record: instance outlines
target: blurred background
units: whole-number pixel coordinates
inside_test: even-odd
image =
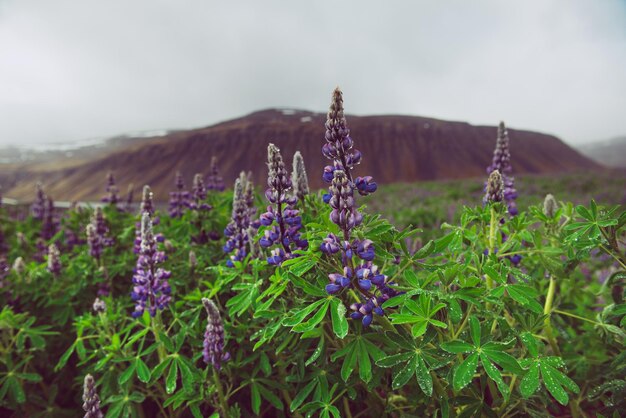
[[[288,157],[298,150],[303,153],[312,186],[321,188],[325,115],[335,86],[342,88],[349,129],[364,158],[357,174],[374,176],[383,192],[364,202],[400,223],[438,223],[453,216],[458,206],[478,203],[495,144],[497,123],[504,120],[509,128],[513,169],[522,202],[537,203],[548,191],[560,199],[586,203],[591,196],[605,203],[622,203],[626,193],[626,2],[619,0],[591,1],[565,0],[505,2],[495,0],[461,1],[397,1],[392,4],[375,1],[257,2],[226,2],[146,0],[74,1],[0,0],[0,184],[5,202],[31,202],[38,180],[48,195],[59,201],[97,201],[102,196],[107,174],[113,172],[122,191],[131,184],[137,194],[144,184],[152,186],[157,200],[166,201],[178,170],[190,185],[194,173],[208,174],[214,155],[228,188],[241,170],[251,170],[257,184],[264,184],[266,144],[274,141]]]

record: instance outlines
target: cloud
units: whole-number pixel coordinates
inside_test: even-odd
[[[0,0],[0,144],[31,144],[82,139],[148,129],[202,126],[267,107],[286,106],[325,111],[335,84],[344,89],[347,112],[359,114],[388,113],[416,114],[489,125],[505,119],[511,126],[554,133],[571,142],[582,142],[625,134],[626,76],[626,3],[616,0],[597,2],[567,0],[512,2],[493,0],[433,2],[417,1],[284,2],[278,1],[217,3],[200,0],[177,2],[170,0],[55,0]]]

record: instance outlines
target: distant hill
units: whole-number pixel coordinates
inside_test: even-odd
[[[622,168],[626,168],[626,135],[608,140],[586,144],[577,147],[583,154],[601,164],[611,167]]]
[[[216,156],[227,185],[231,184],[241,170],[252,171],[255,183],[264,185],[267,172],[265,161],[267,144],[272,141],[279,147],[290,168],[293,153],[299,149],[303,154],[312,187],[322,187],[321,171],[328,162],[321,154],[324,137],[325,114],[289,109],[268,109],[204,128],[177,131],[158,137],[124,141],[124,147],[117,146],[96,156],[42,163],[0,165],[0,180],[6,196],[30,200],[34,194],[34,181],[41,180],[49,194],[56,199],[97,200],[103,193],[105,175],[112,169],[123,192],[130,182],[139,190],[143,184],[150,184],[158,200],[165,200],[173,187],[175,171],[181,171],[189,185],[195,172],[207,174],[211,157]],[[462,122],[452,122],[416,116],[385,115],[377,116],[348,116],[347,121],[357,148],[363,152],[363,162],[356,170],[356,175],[373,175],[379,183],[408,182],[423,180],[450,179],[485,176],[485,166],[490,163],[496,140],[496,126],[475,126]],[[556,137],[536,132],[509,129],[514,173],[545,173],[601,169],[600,165],[583,156]]]

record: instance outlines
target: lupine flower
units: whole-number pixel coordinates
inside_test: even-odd
[[[60,260],[60,252],[55,244],[51,244],[48,248],[48,253],[47,270],[51,273],[56,276],[60,275],[62,266]]]
[[[91,219],[91,223],[94,227],[96,233],[100,238],[102,245],[108,247],[112,246],[114,243],[114,239],[109,236],[109,229],[107,225],[104,213],[101,207],[96,207],[92,215]]]
[[[517,197],[517,192],[514,186],[514,177],[512,177],[511,157],[509,147],[509,141],[508,132],[505,126],[504,122],[500,122],[498,129],[497,140],[491,165],[487,169],[488,174],[492,173],[494,170],[498,170],[502,177],[503,183],[503,198],[507,206],[509,214],[513,216],[517,215],[518,211],[515,200]]]
[[[43,216],[42,223],[41,237],[45,240],[50,240],[58,231],[59,226],[59,222],[56,216],[53,198],[47,197]]]
[[[207,198],[207,192],[202,175],[198,173],[194,176],[192,188],[192,195],[193,199],[189,201],[188,207],[193,210],[204,211],[208,211],[212,209],[211,205],[210,205],[203,201]]]
[[[191,270],[193,270],[197,267],[198,261],[195,253],[192,249],[191,251],[190,249],[188,259],[189,257],[189,265]]]
[[[309,194],[309,189],[308,180],[305,167],[304,161],[300,151],[296,151],[293,157],[293,161],[292,182],[295,196],[301,201],[303,201],[305,196]]]
[[[134,184],[132,183],[128,186],[127,190],[125,204],[124,211],[128,212],[132,212],[133,205],[134,191]]]
[[[184,212],[185,208],[189,207],[190,199],[190,193],[185,190],[185,184],[181,173],[177,171],[175,183],[176,187],[176,191],[169,193],[170,197],[169,206],[169,211],[170,217],[174,218],[178,218],[182,216]]]
[[[116,185],[115,179],[112,171],[107,174],[107,185],[105,189],[107,194],[100,200],[103,202],[108,203],[113,206],[116,206],[119,201],[118,192],[119,194],[119,189]]]
[[[38,182],[36,185],[36,195],[35,200],[31,206],[31,212],[34,219],[43,221],[46,209],[47,198],[43,190],[42,184]]]
[[[250,227],[250,209],[247,202],[245,192],[247,180],[245,173],[242,172],[235,182],[233,200],[233,206],[231,220],[224,230],[224,234],[227,238],[227,241],[223,248],[224,252],[229,254],[234,252],[226,264],[230,267],[234,266],[234,262],[243,260],[246,256],[248,252],[248,242],[249,238],[248,231]]]
[[[93,308],[94,312],[99,313],[104,313],[106,310],[106,306],[107,308],[105,301],[102,300],[98,298],[97,297],[94,301],[92,308]]]
[[[142,193],[142,200],[140,206],[141,213],[148,213],[152,220],[152,225],[158,225],[160,221],[159,217],[154,217],[155,211],[153,200],[153,193],[148,185],[144,185]],[[139,255],[141,244],[141,221],[137,221],[135,225],[135,230],[134,253]],[[156,237],[157,242],[163,242],[164,238],[162,234],[158,233]]]
[[[26,237],[23,232],[17,232],[16,234],[16,238],[19,246],[23,248],[27,246],[27,242]]]
[[[339,226],[343,232],[345,240],[349,240],[351,230],[362,222],[362,216],[355,207],[353,190],[344,171],[340,170],[335,170],[333,182],[330,188],[331,196],[329,203],[332,208],[330,216],[331,221]]]
[[[224,191],[225,187],[224,181],[222,177],[219,172],[217,165],[217,159],[214,155],[211,160],[210,174],[207,177],[206,186],[207,190],[219,191],[220,192]]]
[[[543,213],[549,218],[553,218],[558,208],[558,205],[553,195],[548,193],[545,197],[543,204]]]
[[[148,213],[142,214],[141,240],[140,251],[133,279],[134,286],[131,295],[132,299],[136,302],[135,310],[131,315],[136,318],[141,316],[147,306],[151,316],[156,316],[157,309],[162,310],[168,305],[171,299],[171,289],[167,280],[171,275],[171,273],[157,266],[166,260],[165,254],[157,249],[157,242],[153,232],[151,219]]]
[[[282,261],[294,257],[292,251],[296,249],[307,249],[308,241],[302,238],[300,231],[302,227],[299,211],[294,208],[297,198],[289,193],[292,186],[292,182],[286,171],[280,151],[273,143],[268,145],[268,188],[265,195],[270,203],[265,214],[260,215],[259,220],[262,225],[272,226],[265,231],[265,236],[259,241],[260,247],[268,248],[274,245],[279,245],[281,249],[271,252],[271,256],[267,258],[268,264],[279,265]]]
[[[224,329],[222,320],[218,309],[214,302],[206,298],[202,298],[202,302],[207,312],[207,323],[203,345],[203,359],[206,364],[211,364],[215,369],[220,370],[222,361],[227,361],[230,357],[229,353],[224,353]]]
[[[103,245],[101,236],[97,234],[95,226],[91,223],[86,226],[86,233],[90,256],[95,257],[93,258],[99,259],[102,253],[102,247]]]
[[[21,257],[17,257],[14,262],[13,265],[13,269],[18,275],[22,275],[25,271],[26,270],[26,266],[23,258]]]
[[[48,252],[48,247],[46,244],[45,240],[44,240],[40,237],[35,241],[35,246],[36,250],[33,256],[34,260],[38,262],[44,262],[46,256]]]
[[[148,213],[151,217],[154,216],[153,193],[148,185],[144,185],[142,195],[142,200],[140,205],[140,209],[141,213]]]
[[[486,189],[486,193],[484,199],[485,202],[491,203],[502,202],[504,199],[504,185],[502,177],[499,171],[497,170],[492,171],[488,179]]]
[[[96,391],[96,387],[94,378],[90,374],[86,374],[84,381],[84,390],[82,398],[83,399],[83,403],[82,407],[85,412],[84,418],[103,418],[103,414],[100,408],[100,399]]]
[[[322,147],[322,152],[326,158],[333,160],[335,169],[343,170],[351,183],[353,179],[351,172],[354,166],[360,163],[361,157],[361,152],[353,148],[353,142],[344,116],[343,99],[341,90],[337,87],[334,91],[327,117],[325,138],[327,143]]]

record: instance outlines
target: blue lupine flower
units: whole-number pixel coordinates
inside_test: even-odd
[[[509,139],[508,132],[503,121],[499,123],[496,145],[493,156],[492,163],[487,169],[488,174],[492,173],[494,170],[498,170],[502,177],[503,183],[503,198],[507,206],[508,211],[511,216],[517,215],[518,211],[515,200],[518,195],[514,185],[514,177],[510,174],[512,173],[511,158],[509,147]]]
[[[83,403],[82,407],[85,412],[84,418],[103,418],[103,414],[100,407],[101,402],[99,397],[96,391],[96,387],[94,378],[89,374],[87,374],[84,379],[84,387],[82,399],[83,399]]]
[[[259,217],[260,224],[268,227],[259,241],[260,245],[266,249],[276,245],[280,246],[279,251],[272,250],[272,255],[267,258],[268,264],[279,265],[282,261],[294,257],[293,250],[308,248],[308,241],[302,237],[300,231],[302,227],[302,221],[299,210],[294,208],[298,197],[290,193],[293,184],[291,178],[287,173],[280,151],[273,143],[268,145],[268,188],[264,194],[270,203],[266,212]]]
[[[228,239],[223,248],[224,252],[228,253],[235,252],[227,262],[227,266],[233,267],[235,261],[242,261],[247,255],[253,251],[254,244],[250,238],[250,234],[249,230],[254,227],[251,221],[251,216],[255,213],[256,209],[252,206],[254,202],[253,185],[249,177],[243,171],[235,182],[233,200],[233,208],[230,222],[224,230],[224,234]]]
[[[186,208],[190,207],[189,206],[191,196],[189,192],[185,188],[185,184],[181,173],[177,171],[175,179],[176,191],[170,192],[169,194],[170,198],[169,203],[169,211],[170,217],[175,218],[180,218],[183,214]]]
[[[131,315],[136,318],[142,316],[144,311],[147,307],[151,316],[155,316],[157,311],[165,308],[171,300],[171,290],[168,281],[172,273],[157,266],[165,261],[166,257],[164,253],[157,250],[157,242],[153,232],[151,219],[148,213],[142,214],[141,229],[141,242],[140,251],[133,279],[134,286],[131,295],[132,299],[136,302],[135,310]]]
[[[101,199],[102,202],[107,203],[115,207],[119,201],[118,192],[119,194],[119,189],[116,185],[115,178],[113,172],[109,172],[107,175],[107,185],[105,189],[107,194]]]
[[[211,364],[215,369],[220,370],[222,361],[227,361],[230,357],[229,353],[224,353],[224,328],[220,313],[214,302],[206,298],[202,298],[202,302],[207,312],[207,324],[204,336],[203,347],[203,359],[206,364]]]
[[[211,160],[210,169],[210,173],[207,177],[206,182],[206,186],[207,190],[217,191],[221,192],[225,190],[225,186],[224,181],[221,175],[217,166],[217,157],[213,156]]]

